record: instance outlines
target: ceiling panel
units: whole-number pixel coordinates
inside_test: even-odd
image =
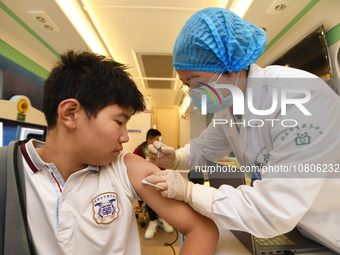
[[[181,82],[165,81],[161,86],[161,82],[153,81],[146,85],[154,88],[146,88],[141,78],[145,75],[138,69],[138,53],[153,55],[165,55],[170,56],[177,36],[185,22],[198,10],[208,7],[224,7],[228,5],[228,1],[213,0],[211,1],[201,0],[77,0],[95,27],[114,59],[131,67],[129,71],[135,79],[136,84],[145,96],[151,96],[152,107],[178,107],[183,95],[177,90]],[[340,0],[292,0],[291,4],[281,15],[271,16],[266,13],[274,0],[254,0],[244,18],[258,26],[267,28],[268,43],[277,35],[310,3],[317,3],[301,20],[282,36],[280,44],[275,44],[256,62],[263,66],[284,53],[288,49],[303,38],[317,26],[324,24],[327,31],[340,21],[338,13],[340,6]],[[5,5],[12,11],[29,27],[51,46],[55,51],[62,52],[68,49],[85,50],[89,48],[64,14],[54,0],[1,0]],[[49,71],[55,60],[55,55],[44,46],[33,36],[19,25],[16,21],[0,9],[0,38]],[[40,25],[27,13],[31,11],[41,11],[45,12],[60,29],[60,33],[52,34],[41,29]],[[145,76],[157,76],[164,77],[170,75],[169,67],[171,63],[170,57],[164,63],[164,67],[159,63],[151,64],[150,71]],[[170,89],[158,89],[161,87],[170,87]],[[156,73],[152,73],[153,68]]]
[[[141,54],[141,62],[143,66],[145,77],[151,77],[168,78],[172,78],[174,74],[174,69],[172,65],[172,55],[157,55],[145,54]]]
[[[248,11],[245,15],[244,18],[255,25],[259,27],[266,27],[267,43],[268,43],[290,22],[312,1],[310,0],[291,0],[290,5],[279,15],[271,15],[267,13],[267,11],[274,1],[272,0],[255,0],[251,6]],[[283,3],[286,0],[282,0]]]
[[[152,54],[138,54],[137,52],[139,62],[138,63],[143,77],[156,78],[175,78],[175,73],[174,68],[172,65],[172,55]],[[166,81],[161,79],[159,80],[144,80],[145,84],[146,84],[146,88],[163,89],[172,89],[174,81]]]
[[[339,13],[340,5],[340,0],[323,0],[319,1],[295,0],[289,11],[295,12],[294,8],[301,8],[300,4],[304,3],[305,7],[311,4],[316,4],[309,11],[304,13],[304,15],[300,15],[301,19],[297,19],[296,16],[287,16],[285,21],[281,21],[287,24],[291,21],[294,25],[281,36],[278,42],[274,44],[258,59],[257,63],[261,66],[266,66],[270,64],[290,49],[314,30],[318,27],[323,24],[325,28],[326,33],[337,24],[340,22],[340,17]],[[273,30],[277,35],[282,30],[280,22],[274,22],[274,19],[269,18],[265,21],[269,25],[274,26]],[[270,35],[267,36],[271,39]],[[296,19],[298,20],[295,24]]]
[[[44,0],[46,1],[38,0],[23,1],[21,0],[13,0],[9,1],[4,1],[4,4],[17,16],[30,28],[53,48],[56,52],[63,52],[71,48],[82,50],[89,50],[89,48],[77,31],[68,20],[64,14],[55,1],[51,0]],[[56,33],[51,33],[42,28],[41,24],[32,18],[32,16],[28,13],[32,11],[41,11],[45,12],[48,17],[53,21],[60,30],[60,32]],[[16,23],[12,17],[11,23]],[[37,44],[41,47],[41,43]],[[4,23],[2,26],[8,24]]]
[[[201,9],[207,7],[216,7],[225,8],[229,0],[212,0],[208,1],[204,0],[187,1],[179,0],[161,0],[163,1],[157,0],[82,0],[83,4],[89,6],[141,6],[164,7],[173,7],[192,8],[196,8]]]
[[[157,10],[155,9],[150,10],[128,9],[108,9],[95,10],[88,11],[96,26],[101,33],[101,36],[105,37],[110,51],[116,60],[130,64],[134,63],[133,62],[131,50],[137,51],[142,51],[172,53],[172,48],[175,42],[175,40],[180,30],[186,21],[194,12],[190,11]],[[136,22],[136,20],[142,20],[142,22]]]
[[[96,2],[96,7],[85,6],[87,12],[105,40],[112,55],[117,61],[125,63],[132,67],[130,71],[133,77],[140,78],[141,76],[150,77],[174,77],[174,75],[169,76],[173,70],[171,56],[163,64],[156,61],[153,65],[148,66],[149,70],[147,74],[138,71],[136,60],[133,53],[137,54],[142,51],[144,55],[161,54],[167,54],[168,56],[172,54],[172,49],[178,34],[184,24],[198,9],[189,8],[181,1],[162,1],[168,4],[160,4],[156,1],[124,1],[112,1],[102,3],[111,5],[104,8],[99,8],[100,3]],[[149,89],[145,92],[152,97],[152,107],[178,107],[180,97],[173,81],[156,81],[144,80],[145,88]],[[167,100],[164,100],[164,92],[162,96],[163,100],[159,100],[155,93],[159,89],[163,90],[167,88],[166,96]],[[114,4],[121,6],[130,6],[130,8],[118,7]],[[208,4],[202,0],[199,4]],[[163,71],[168,75],[158,73]],[[144,89],[143,84],[139,89]],[[141,8],[138,6],[143,6],[148,8]],[[199,6],[195,4],[192,6]],[[141,82],[136,84],[142,84]]]
[[[29,58],[33,61],[47,70],[50,71],[53,65],[51,60],[55,60],[56,56],[49,50],[45,47],[42,47],[40,43],[37,39],[21,26],[17,22],[13,22],[13,18],[9,16],[6,12],[0,9],[0,33],[1,37],[0,39]],[[24,36],[25,40],[22,39]],[[12,32],[15,31],[15,33]]]
[[[172,84],[173,83],[169,81],[165,81],[159,80],[161,81],[152,80],[148,80],[147,82],[146,80],[147,86],[148,84],[147,88],[154,89],[171,89]]]
[[[116,60],[127,64],[133,68],[129,69],[134,77],[149,76],[138,70],[136,60],[133,55],[133,51],[137,53],[141,51],[150,53],[159,52],[171,54],[174,43],[180,30],[185,23],[197,10],[209,7],[225,7],[228,1],[206,1],[202,0],[196,1],[161,1],[153,0],[143,1],[129,0],[125,1],[113,0],[82,0],[85,9],[88,13],[99,32],[108,46],[110,52]],[[311,0],[293,0],[290,6],[286,9],[282,15],[276,16],[271,16],[266,13],[273,0],[254,0],[252,5],[245,17],[251,22],[260,27],[266,27],[269,43]],[[171,88],[169,81],[144,81],[144,86],[139,88]],[[175,90],[170,89],[166,95],[172,103],[172,107],[177,107],[181,99],[181,95]],[[153,99],[154,95],[156,89],[151,90],[147,90]],[[161,65],[157,65],[157,67],[153,67],[155,72],[159,71]],[[157,101],[152,100],[152,104],[157,107]]]

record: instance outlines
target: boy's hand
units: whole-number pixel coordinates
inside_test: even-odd
[[[191,198],[191,193],[192,183],[182,177],[182,175],[175,171],[169,170],[165,170],[153,174],[145,178],[146,181],[156,185],[164,188],[165,190],[158,188],[155,189],[160,192],[163,197],[172,198],[181,201],[189,202]]]
[[[160,143],[157,141],[153,142],[155,143],[149,145],[148,147],[148,151],[149,161],[161,167],[169,169],[174,169],[178,161],[176,157],[176,154],[174,148],[166,146],[166,145],[162,143],[161,146],[160,154],[158,156],[157,152],[158,152],[160,147]]]

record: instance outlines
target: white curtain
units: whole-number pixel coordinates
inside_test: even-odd
[[[179,127],[180,114],[179,109],[169,108],[155,108],[154,111],[154,117],[153,115],[154,122],[155,126],[156,124],[156,129],[160,131],[162,134],[163,140],[161,141],[168,146],[170,146],[176,149],[180,148],[179,147],[179,131],[180,125]]]

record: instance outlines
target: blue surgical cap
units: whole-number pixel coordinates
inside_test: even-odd
[[[241,18],[229,10],[220,8],[206,8],[196,13],[185,23],[176,40],[173,51],[173,65],[176,70],[185,70],[222,73],[234,71],[238,73],[243,69],[248,69],[249,65],[255,62],[260,55],[264,52],[266,41],[266,35],[264,31],[251,23]]]

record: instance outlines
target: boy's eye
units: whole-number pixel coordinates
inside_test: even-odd
[[[118,124],[119,125],[121,126],[122,124],[123,123],[117,120],[116,121]]]

